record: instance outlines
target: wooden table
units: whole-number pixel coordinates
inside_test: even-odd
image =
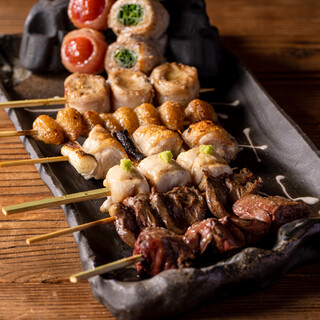
[[[207,0],[207,10],[212,24],[219,27],[223,44],[249,67],[271,95],[301,127],[320,149],[320,0],[231,0],[215,1]],[[110,313],[92,297],[88,283],[70,284],[67,279],[69,275],[81,269],[78,251],[72,236],[68,236],[29,247],[24,241],[28,237],[68,227],[62,209],[58,207],[25,214],[20,214],[7,218],[1,215],[0,224],[0,319],[113,319]],[[283,277],[277,284],[269,288],[249,295],[231,298],[205,305],[180,317],[182,319],[320,319],[320,263],[316,263],[294,269]],[[24,202],[31,199],[48,197],[52,195],[33,166],[15,168],[0,169],[0,201],[2,205]],[[0,0],[0,33],[22,33],[25,17],[36,0]],[[0,160],[28,158],[26,151],[18,138],[0,139]],[[4,111],[0,111],[0,130],[12,130],[13,126]]]

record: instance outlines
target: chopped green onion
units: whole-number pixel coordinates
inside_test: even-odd
[[[121,159],[120,161],[120,165],[121,169],[129,173],[132,171],[133,165],[132,161],[129,159]]]
[[[210,154],[214,153],[214,148],[210,145],[201,145],[200,148],[200,152],[204,154]]]
[[[117,16],[117,20],[122,24],[126,26],[134,26],[138,25],[138,23],[142,21],[144,11],[140,4],[126,4],[122,6],[121,7]]]
[[[130,68],[134,67],[137,62],[138,58],[138,54],[135,52],[131,50],[125,48],[121,48],[116,51],[114,55],[114,58],[117,64],[121,67],[126,68]]]
[[[160,159],[167,163],[170,163],[173,156],[171,151],[165,151],[158,154],[158,155]]]

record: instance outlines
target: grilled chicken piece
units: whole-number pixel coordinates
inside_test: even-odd
[[[122,203],[134,211],[136,218],[137,223],[140,228],[144,229],[148,227],[162,227],[163,225],[162,221],[160,217],[156,211],[151,207],[149,199],[149,194],[140,194],[133,197],[127,197]]]
[[[113,134],[118,131],[123,130],[122,126],[120,124],[116,118],[114,117],[112,113],[100,113],[99,116],[103,123],[103,127],[107,129],[107,131],[111,134]]]
[[[193,187],[181,186],[183,187],[177,187],[166,193],[157,193],[153,187],[150,197],[151,206],[156,210],[167,228],[177,234],[183,234],[187,229],[190,226],[194,223],[203,220],[206,214],[207,208],[205,201],[200,192]]]
[[[53,119],[47,115],[41,115],[37,117],[33,123],[33,130],[37,130],[39,135],[35,135],[34,138],[43,142],[47,144],[52,144],[59,145],[65,142],[65,137],[63,129],[58,122]]]
[[[182,132],[184,128],[184,113],[185,109],[180,103],[169,101],[165,101],[167,102],[162,103],[158,110],[162,122],[168,129]]]
[[[246,168],[242,168],[239,173],[235,173],[231,176],[225,178],[225,183],[229,190],[228,192],[229,194],[228,196],[229,200],[232,204],[242,197],[247,194],[254,194],[258,193],[261,188],[263,184],[263,181],[260,176],[256,178],[252,172]]]
[[[139,122],[136,113],[131,108],[127,107],[120,107],[120,108],[116,110],[113,114],[113,116],[120,124],[122,128],[127,130],[131,135],[139,126]]]
[[[121,159],[128,157],[124,149],[119,142],[112,138],[110,134],[101,126],[97,125],[90,133],[88,138],[85,141],[83,145],[83,149],[88,153],[92,154],[96,159],[98,161],[98,165],[92,176],[96,179],[101,179],[105,177],[110,168],[111,168],[115,165],[119,164]]]
[[[177,162],[183,167],[188,170],[191,175],[193,182],[197,185],[199,185],[204,175],[204,171],[207,171],[210,176],[215,177],[225,175],[229,175],[233,173],[231,168],[228,164],[219,154],[212,150],[210,153],[204,153],[200,150],[203,150],[203,145],[189,150],[185,152],[180,153],[177,158]]]
[[[210,218],[194,224],[186,231],[184,238],[184,240],[187,245],[191,247],[195,255],[199,255],[202,254],[208,250],[210,255],[220,255],[225,253],[229,251],[233,251],[237,249],[242,248],[245,244],[245,237],[243,233],[237,228],[233,226],[231,230],[224,225],[221,221],[215,218]]]
[[[113,203],[114,202],[122,202],[125,198],[134,196],[146,193],[150,193],[150,189],[148,183],[144,177],[136,168],[132,167],[130,172],[123,170],[120,165],[114,165],[108,172],[105,179],[103,184],[110,190]]]
[[[84,136],[88,136],[89,132],[97,125],[99,125],[103,126],[104,124],[104,123],[97,112],[92,110],[88,110],[82,115],[84,124],[85,130],[83,134]]]
[[[134,111],[136,114],[138,118],[139,124],[139,126],[148,125],[161,125],[162,123],[158,111],[152,104],[148,103],[143,103],[135,108]]]
[[[87,74],[73,73],[65,79],[64,85],[65,91],[65,96],[67,100],[66,107],[76,108],[80,113],[84,113],[89,110],[93,110],[99,113],[104,112],[110,112],[111,108],[110,103],[110,90],[108,85],[103,77],[99,75]]]
[[[112,43],[108,48],[106,53],[104,65],[107,73],[113,72],[114,70],[118,70],[129,69],[135,71],[140,71],[148,75],[155,67],[165,61],[164,57],[159,53],[157,49],[151,41],[149,41],[145,38],[140,37],[125,33],[118,36],[117,41]]]
[[[306,205],[303,203],[294,201],[283,197],[277,196],[269,197],[265,198],[261,196],[253,194],[249,194],[242,197],[233,204],[233,211],[235,215],[242,219],[257,219],[267,224],[272,224],[272,229],[277,230],[284,224],[298,219],[306,217],[308,212]]]
[[[202,100],[196,99],[195,99],[190,102],[185,110],[185,115],[191,123],[194,123],[199,122],[205,120],[209,120],[215,122],[219,121],[216,113],[212,105]]]
[[[137,273],[146,273],[152,276],[155,275],[164,270],[187,267],[191,265],[191,261],[195,258],[189,246],[186,245],[181,237],[166,229],[160,228],[145,228],[140,234],[134,246],[133,255],[138,254],[142,254],[144,260],[136,264]]]
[[[68,143],[64,145],[61,149],[61,154],[69,157],[69,161],[79,174],[81,174],[85,179],[89,179],[93,176],[92,175],[98,164],[94,156],[85,152],[78,142],[69,142]]]
[[[154,87],[156,95],[156,101],[159,106],[166,101],[171,101],[180,103],[182,106],[187,107],[188,103],[199,96],[200,85],[196,68],[181,64],[173,62],[174,63],[165,63],[155,68],[152,72],[150,76],[150,80]]]
[[[138,225],[136,219],[134,212],[130,208],[118,202],[112,204],[109,209],[109,214],[116,217],[115,224],[116,230],[121,239],[128,245],[133,248],[135,244],[136,240],[139,235],[141,230]]]
[[[143,154],[147,156],[154,155],[164,151],[171,151],[175,158],[180,152],[182,147],[183,142],[179,135],[175,132],[171,131],[163,126],[155,125],[146,125],[144,126],[140,126],[133,134],[133,138],[138,147]]]
[[[83,133],[85,129],[85,125],[81,114],[76,109],[72,108],[66,108],[68,109],[63,109],[58,112],[57,115],[56,120],[60,125],[61,126],[68,141],[76,141]]]
[[[149,156],[141,161],[138,166],[138,169],[144,177],[148,180],[151,185],[155,187],[158,192],[166,192],[170,190],[174,187],[181,186],[191,183],[191,178],[189,172],[179,165],[175,160],[171,159],[171,161],[167,162],[161,159],[158,154]]]
[[[169,15],[163,5],[158,1],[136,0],[134,2],[127,0],[118,0],[112,7],[108,19],[108,25],[116,35],[128,33],[141,36],[147,38],[151,38],[158,39],[165,31],[169,24]]]
[[[211,145],[219,155],[221,155],[228,163],[235,158],[238,151],[238,145],[235,138],[228,133],[223,127],[217,124],[210,121],[205,120],[194,124],[191,124],[188,129],[185,130],[182,135],[184,140],[190,148],[194,148],[203,145]]]
[[[154,96],[154,90],[152,85],[148,79],[146,75],[141,72],[137,71],[133,71],[129,69],[125,69],[123,70],[116,70],[108,74],[108,82],[110,85],[112,93],[112,100],[113,110],[117,110],[121,107],[125,106],[133,109],[143,103],[152,103]]]

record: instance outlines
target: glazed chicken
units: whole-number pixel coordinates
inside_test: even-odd
[[[77,109],[80,113],[84,113],[89,110],[93,110],[99,113],[104,112],[110,112],[111,108],[110,101],[110,90],[108,85],[103,77],[99,75],[73,73],[65,79],[64,85],[65,91],[65,97],[67,101],[66,107],[71,107]]]
[[[215,152],[224,158],[228,163],[235,158],[238,151],[238,145],[235,138],[228,133],[222,126],[211,121],[206,120],[196,123],[190,125],[189,128],[184,131],[182,135],[184,140],[190,148],[194,148],[203,145],[210,145],[214,148]]]
[[[205,120],[209,120],[215,122],[219,121],[216,113],[212,105],[202,100],[196,99],[195,99],[190,102],[185,110],[185,114],[186,118],[191,122],[189,123],[194,123],[199,122]]]
[[[68,142],[68,143],[64,145],[61,149],[61,154],[65,156],[68,156],[70,164],[76,169],[78,173],[82,175],[85,179],[90,179],[92,176],[98,165],[97,161],[93,155],[86,153],[80,145],[79,143],[75,142]]]
[[[136,114],[138,118],[139,124],[139,126],[148,125],[160,125],[162,124],[159,112],[158,111],[152,104],[148,103],[143,103],[135,108],[134,111]]]
[[[207,146],[203,145],[189,150],[185,152],[180,153],[177,158],[177,162],[183,167],[190,172],[192,179],[193,183],[199,185],[204,175],[204,171],[207,171],[211,176],[215,177],[223,175],[232,175],[232,169],[228,164],[219,154],[215,152],[211,146]]]
[[[127,33],[142,36],[146,38],[151,38],[158,39],[165,31],[169,24],[169,15],[165,8],[159,1],[137,0],[133,3],[129,0],[118,0],[112,7],[109,15],[108,22],[109,27],[111,28],[116,35]]]
[[[91,154],[97,159],[98,165],[92,176],[96,179],[101,179],[105,178],[108,171],[111,168],[115,165],[119,164],[121,159],[128,157],[124,149],[120,143],[111,137],[111,135],[101,126],[97,125],[90,133],[88,138],[84,141],[83,148],[87,153]]]
[[[170,130],[163,126],[155,125],[146,125],[144,126],[140,126],[133,134],[133,139],[136,144],[140,150],[144,155],[148,156],[160,153],[164,151],[171,151],[174,158],[181,152],[183,141],[177,133]]]
[[[196,68],[181,64],[173,62],[174,63],[165,63],[155,68],[152,72],[150,76],[150,80],[154,87],[156,96],[156,101],[159,106],[166,101],[171,101],[180,103],[182,106],[187,107],[188,103],[199,96],[200,85]]]
[[[184,116],[185,108],[180,104],[176,102],[169,101],[165,101],[167,102],[162,103],[160,107],[158,107],[158,111],[162,122],[164,126],[171,130],[182,132],[184,128]]]
[[[57,114],[56,121],[59,123],[63,130],[67,141],[76,141],[82,134],[84,130],[85,126],[85,124],[82,115],[76,109],[72,108],[66,108],[68,109],[63,109],[58,112]]]
[[[154,96],[154,90],[152,85],[149,81],[146,75],[139,71],[133,71],[129,69],[125,69],[123,70],[116,70],[108,74],[108,78],[107,80],[111,88],[112,94],[112,102],[113,110],[116,110],[124,106],[129,107],[133,109],[143,103],[152,103]]]
[[[126,129],[131,135],[139,126],[139,121],[137,116],[133,109],[132,109],[128,107],[121,107],[113,113],[113,117],[116,119],[123,129]]]
[[[174,187],[186,185],[191,183],[191,178],[189,172],[179,165],[175,160],[171,159],[166,161],[161,158],[161,154],[155,154],[147,157],[140,162],[137,168],[141,173],[148,181],[151,185],[155,187],[158,192],[166,192],[170,190]]]

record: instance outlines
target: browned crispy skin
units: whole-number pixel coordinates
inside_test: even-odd
[[[139,123],[138,118],[134,110],[128,107],[120,107],[120,108],[116,110],[113,114],[114,118],[118,121],[123,128],[123,129],[127,129],[130,134],[131,134],[139,127]]]
[[[160,116],[157,110],[152,104],[148,103],[144,103],[134,109],[135,112],[138,118],[139,124],[140,126],[145,125],[153,125],[151,124],[158,125],[162,125],[161,121]]]
[[[83,115],[84,126],[85,126],[84,136],[88,136],[89,132],[95,127],[93,126],[100,124],[98,125],[104,126],[104,124],[102,120],[97,112],[92,110],[88,110],[90,111],[86,111]]]
[[[158,111],[160,115],[162,123],[169,129],[182,132],[184,128],[184,115],[185,109],[180,103],[169,101],[165,101],[158,109]]]
[[[202,100],[198,99],[195,99],[190,102],[185,110],[185,114],[188,119],[191,123],[194,123],[199,122],[203,120],[209,120],[214,122],[218,122],[218,118],[216,113],[212,105]]]
[[[114,134],[115,132],[123,130],[123,128],[120,124],[118,120],[114,117],[112,113],[100,113],[99,116],[103,123],[103,125],[102,125],[109,133]]]
[[[39,140],[45,143],[59,145],[65,142],[65,137],[64,132],[62,128],[59,123],[47,115],[39,115],[33,123],[33,129],[38,131],[38,135],[34,136],[36,140]]]
[[[66,137],[68,141],[75,141],[83,134],[85,127],[84,122],[82,116],[79,111],[73,108],[66,108],[61,110],[60,110],[57,115],[56,120],[60,125],[63,129]]]

